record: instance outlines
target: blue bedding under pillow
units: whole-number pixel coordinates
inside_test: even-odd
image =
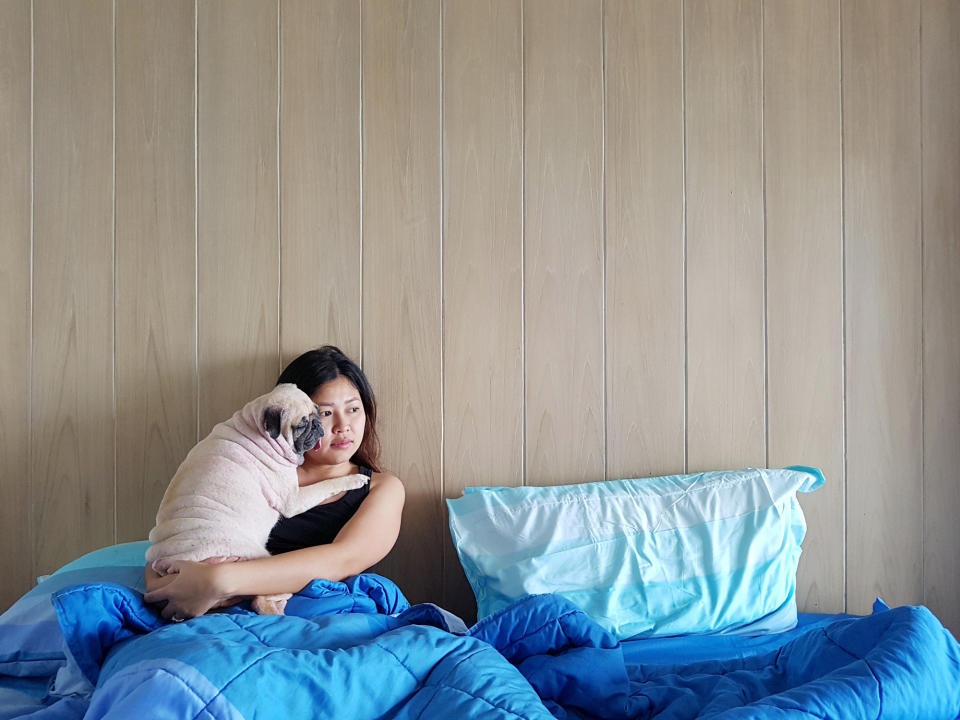
[[[486,617],[526,596],[553,592],[568,599],[619,638],[716,633],[758,634],[784,631],[796,625],[796,571],[806,526],[795,492],[810,492],[825,483],[819,470],[799,466],[785,469],[750,469],[544,487],[466,488],[463,497],[447,501],[452,537],[478,604],[478,619]]]

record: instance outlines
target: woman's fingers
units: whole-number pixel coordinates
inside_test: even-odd
[[[174,564],[169,570],[170,574],[150,582],[150,589],[144,596],[144,600],[149,603],[165,603],[160,612],[165,619],[176,621],[201,616],[226,598],[218,592],[211,582],[212,574],[217,567],[193,562],[182,561]]]
[[[183,616],[176,610],[170,602],[161,610],[161,616],[168,620],[173,620],[176,618],[183,618]]]
[[[192,613],[181,607],[174,601],[167,601],[160,610],[160,614],[164,619],[177,622],[196,616],[196,613]],[[164,602],[165,599],[162,591],[155,592],[155,599],[148,600],[146,594],[144,597],[147,602]]]
[[[177,580],[178,576],[173,569],[170,574],[163,576],[158,576],[149,582],[149,590],[144,595],[144,601],[149,604],[162,604],[161,615],[166,619],[170,620],[176,617],[183,619],[185,615],[178,606],[176,602],[170,601],[171,590],[170,586]]]
[[[178,577],[175,575],[167,575],[165,576],[159,576],[148,581],[148,588],[147,586],[148,594],[165,588],[171,584]]]
[[[150,582],[150,586],[144,596],[145,603],[155,603],[164,601],[168,599],[167,590],[171,583],[176,579],[177,575],[167,575]]]

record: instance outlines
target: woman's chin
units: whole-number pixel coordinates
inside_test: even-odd
[[[305,463],[330,466],[343,464],[350,462],[352,456],[354,451],[352,447],[340,450],[328,447],[321,449],[317,449],[309,451],[305,454]]]

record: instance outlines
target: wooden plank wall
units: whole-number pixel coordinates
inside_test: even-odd
[[[443,472],[445,497],[458,497],[464,487],[481,485],[520,486],[524,479],[523,264],[523,100],[522,15],[520,2],[459,0],[444,3],[443,50],[444,213],[443,218]],[[469,604],[470,591],[448,532],[443,532],[443,604]],[[491,451],[491,439],[497,438],[496,452]]]
[[[405,527],[393,553],[377,569],[390,577],[418,577],[420,597],[441,597],[444,518],[442,503],[442,352],[442,275],[441,206],[442,148],[441,125],[441,6],[439,0],[363,3],[362,31],[363,165],[362,207],[363,365],[378,393],[381,439],[389,450],[389,467],[406,483]]]
[[[804,3],[768,3],[764,15],[764,162],[765,174],[768,462],[770,466],[790,465],[801,447],[818,458],[818,465],[828,478],[844,478],[844,401],[843,364],[836,359],[843,356],[843,259],[841,119],[839,1],[818,0]],[[804,562],[798,573],[799,601],[807,608],[843,607],[845,556],[836,529],[844,527],[844,483],[833,483],[801,498],[808,525]]]
[[[197,439],[196,207],[196,159],[194,144],[196,99],[194,89],[195,64],[194,7],[189,0],[165,3],[140,0],[116,6],[116,125],[116,410],[118,434],[116,477],[126,479],[117,483],[117,540],[130,541],[143,538],[143,528],[151,526],[171,473]]]
[[[922,146],[923,357],[923,530],[923,598],[957,637],[960,633],[960,605],[957,601],[957,583],[960,576],[960,554],[953,551],[960,546],[960,524],[956,520],[956,508],[960,507],[960,485],[957,470],[960,465],[960,286],[960,84],[960,4],[946,0],[926,0],[922,6],[921,65],[923,69]]]
[[[644,3],[611,0],[605,3],[605,255],[606,450],[607,478],[668,474],[685,465],[686,371],[684,188],[684,140],[683,5],[672,0]]]
[[[32,539],[32,567],[35,574],[49,572],[84,547],[96,547],[116,540],[116,428],[114,375],[115,275],[114,214],[114,55],[113,2],[97,0],[82,4],[56,0],[39,0],[33,3],[33,168],[31,406],[29,481],[31,496],[28,512],[21,516]]]
[[[301,0],[281,4],[280,185],[282,189],[280,248],[280,349],[285,364],[322,338],[360,359],[362,291],[361,276],[361,140],[359,130],[361,119],[361,22],[360,3]]]
[[[763,216],[761,6],[759,1],[715,3],[708,0],[687,0],[684,7],[686,257],[687,468],[692,472],[722,467],[758,467],[766,464],[765,368],[764,347],[764,235]]]
[[[922,380],[921,153],[920,4],[903,2],[873,3],[865,0],[844,2],[842,20],[843,34],[844,123],[859,130],[844,135],[845,320],[847,429],[847,493],[850,506],[847,518],[847,602],[852,611],[869,611],[868,594],[887,594],[915,604],[923,599],[923,495]],[[877,528],[894,528],[899,531],[878,533]]]
[[[525,483],[539,485],[585,482],[603,477],[605,464],[605,433],[603,285],[603,18],[601,4],[574,0],[528,0],[523,3],[524,53],[524,275]]]
[[[924,602],[960,632],[960,532],[951,514],[960,501],[960,325],[960,12],[951,0],[562,0],[174,0],[170,1],[6,0],[0,6],[0,227],[5,262],[0,266],[0,532],[5,548],[4,608],[42,574],[86,550],[145,536],[168,478],[191,445],[244,401],[270,387],[283,363],[308,347],[334,342],[361,361],[378,391],[386,466],[405,480],[409,497],[398,549],[377,569],[396,578],[413,601],[432,600],[470,616],[471,600],[448,535],[443,501],[470,485],[540,485],[744,466],[817,465],[828,485],[802,500],[809,526],[797,589],[803,610],[866,612],[876,594],[895,604]]]
[[[0,266],[0,392],[5,400],[0,406],[0,540],[6,550],[3,569],[8,578],[0,606],[4,608],[31,586],[34,579],[32,521],[24,517],[30,506],[33,493],[30,481],[31,377],[32,218],[31,85],[31,0],[0,3],[0,166],[5,170],[0,175],[0,243],[4,258]]]

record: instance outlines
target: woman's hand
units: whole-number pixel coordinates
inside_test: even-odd
[[[180,561],[172,564],[171,574],[160,576],[148,566],[145,571],[147,592],[144,596],[145,603],[166,603],[160,613],[164,618],[176,621],[199,616],[215,608],[227,606],[237,601],[223,590],[223,571],[227,565],[206,564],[194,562]]]

